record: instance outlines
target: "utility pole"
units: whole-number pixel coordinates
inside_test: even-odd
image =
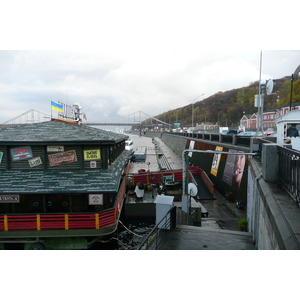
[[[199,95],[193,100],[192,105],[192,131],[194,127],[194,104],[195,100],[201,96],[205,95],[204,94],[204,93],[200,95]]]
[[[293,88],[294,74],[292,74],[291,77],[291,83],[290,98],[290,112],[292,109],[292,98]]]

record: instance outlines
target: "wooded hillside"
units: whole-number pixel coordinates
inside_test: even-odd
[[[215,124],[219,121],[219,126],[235,127],[239,125],[241,117],[245,114],[252,114],[257,112],[257,108],[254,105],[254,96],[259,93],[258,81],[248,86],[224,92],[219,92],[203,100],[194,103],[194,126],[203,122]],[[291,77],[285,77],[274,81],[273,95],[265,95],[264,102],[264,111],[271,110],[290,103]],[[165,112],[155,117],[156,118],[170,124],[179,123],[181,127],[192,127],[192,103],[189,105]],[[293,82],[293,93],[292,102],[300,102],[300,79]]]

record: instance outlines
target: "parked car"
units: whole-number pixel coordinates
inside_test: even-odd
[[[274,132],[270,134],[269,133],[268,137],[277,137],[277,132]]]
[[[254,135],[254,137],[262,137],[263,135],[263,134],[260,130],[258,133],[257,131]]]
[[[245,132],[244,136],[254,136],[256,133],[257,132],[249,131],[247,132]]]
[[[277,132],[273,131],[266,130],[268,131],[264,131],[265,136],[268,136]]]
[[[209,132],[207,131],[198,131],[198,133],[203,134],[209,134]]]
[[[247,133],[243,131],[241,132],[240,132],[236,135],[241,136],[243,136]]]
[[[235,135],[239,132],[236,130],[229,130],[229,132],[228,130],[226,134],[229,135]]]

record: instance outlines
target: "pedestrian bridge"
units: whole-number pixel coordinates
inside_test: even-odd
[[[123,116],[107,120],[91,121],[83,120],[82,124],[92,126],[113,126],[122,127],[120,126],[129,127],[135,126],[144,127],[156,127],[160,126],[162,127],[166,126],[168,127],[172,127],[172,125],[164,121],[160,120],[141,111],[136,111],[136,112]],[[12,125],[27,124],[38,123],[47,121],[51,120],[51,115],[32,109],[31,109],[5,122],[1,125]]]

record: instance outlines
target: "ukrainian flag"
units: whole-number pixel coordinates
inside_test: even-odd
[[[51,101],[51,106],[52,110],[59,111],[59,112],[63,112],[63,105],[55,103],[56,102]]]

